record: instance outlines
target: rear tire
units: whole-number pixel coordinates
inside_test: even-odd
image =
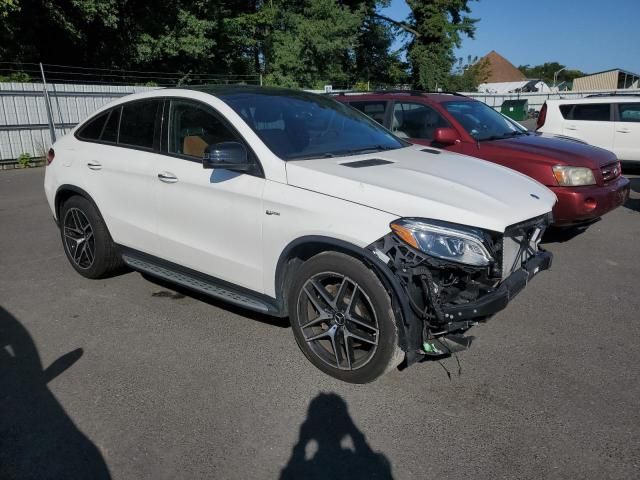
[[[288,297],[288,306],[293,333],[298,345],[307,358],[320,370],[342,381],[359,384],[372,382],[383,374],[399,365],[404,358],[404,353],[398,346],[398,334],[389,294],[373,271],[358,260],[342,253],[326,252],[313,257],[303,264],[297,272]]]
[[[93,279],[106,277],[123,267],[123,261],[114,243],[102,218],[93,204],[85,198],[80,196],[72,196],[64,202],[61,208],[59,221],[62,241],[65,253],[73,268],[84,277]]]

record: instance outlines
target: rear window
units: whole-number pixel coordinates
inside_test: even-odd
[[[569,119],[570,117],[571,112],[574,106],[575,105],[560,105],[559,109],[564,119]]]
[[[572,104],[560,106],[560,110],[564,118],[567,119],[579,121],[610,121],[610,104],[604,103],[596,103],[592,104]]]
[[[619,120],[622,122],[640,122],[640,103],[630,103],[628,104],[618,104],[619,112]]]
[[[109,114],[109,111],[98,116],[94,119],[90,121],[78,131],[77,135],[79,139],[86,140],[90,140],[95,141],[99,140],[101,134],[106,121]]]
[[[121,108],[116,108],[118,109],[112,110],[99,140],[116,143],[118,139],[118,129],[119,125]]]
[[[118,143],[131,146],[153,149],[154,135],[157,109],[159,105],[158,100],[135,102],[123,105],[120,122],[119,137]]]
[[[362,101],[358,102],[352,102],[348,104],[355,108],[368,116],[380,124],[384,124],[385,115],[387,102],[383,101]]]

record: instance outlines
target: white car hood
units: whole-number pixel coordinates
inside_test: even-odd
[[[321,193],[381,210],[400,217],[418,217],[435,219],[503,232],[507,226],[550,212],[556,201],[556,195],[540,183],[516,171],[482,160],[441,150],[436,154],[422,151],[424,147],[412,146],[401,149],[364,155],[293,161],[287,162],[287,180],[290,185]],[[367,159],[386,160],[393,163],[355,168],[343,165]]]

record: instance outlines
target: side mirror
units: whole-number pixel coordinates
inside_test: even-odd
[[[434,142],[443,145],[447,146],[456,144],[460,142],[460,137],[458,133],[455,129],[447,127],[448,128],[437,128],[434,133]]]
[[[244,145],[238,142],[229,141],[210,145],[205,149],[203,157],[203,168],[208,169],[224,169],[241,172],[246,172],[252,168],[253,164],[249,162],[247,151]]]

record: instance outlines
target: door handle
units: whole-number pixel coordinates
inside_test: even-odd
[[[87,163],[88,168],[92,170],[99,170],[102,168],[102,164],[96,161],[91,161]]]
[[[628,129],[619,129],[617,130],[616,131],[616,132],[621,133],[630,133],[630,130]]]
[[[175,175],[169,172],[162,172],[157,175],[157,176],[159,180],[165,183],[175,183],[179,180],[178,179]]]
[[[570,130],[574,131],[577,130],[577,127],[572,125],[570,126],[565,127],[567,128],[565,129]]]

